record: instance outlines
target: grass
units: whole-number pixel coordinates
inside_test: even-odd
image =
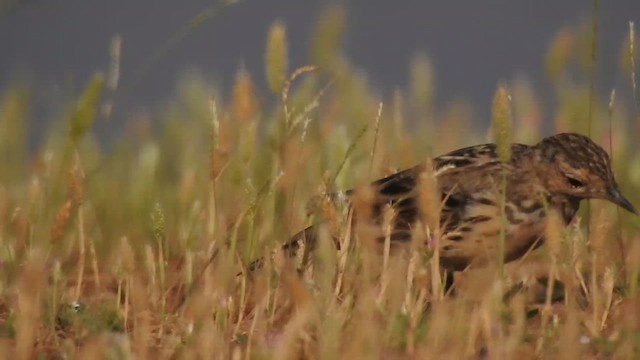
[[[341,358],[473,358],[485,354],[492,358],[632,358],[640,356],[640,298],[637,291],[640,266],[640,234],[637,219],[602,202],[592,202],[588,225],[579,219],[567,228],[552,221],[547,231],[548,245],[503,268],[474,269],[458,275],[456,295],[443,293],[437,253],[416,242],[409,253],[399,256],[374,251],[366,227],[351,227],[352,212],[323,199],[322,194],[359,185],[452,149],[485,141],[484,129],[472,130],[473,115],[466,104],[456,102],[440,112],[433,107],[434,88],[428,59],[422,55],[411,65],[412,83],[386,99],[377,98],[365,79],[340,53],[338,44],[345,16],[339,8],[331,8],[320,21],[313,56],[322,67],[288,68],[285,24],[277,22],[270,33],[265,68],[271,94],[258,95],[252,76],[242,69],[229,96],[212,97],[218,93],[196,76],[184,79],[175,98],[158,113],[136,118],[108,152],[104,152],[91,134],[92,123],[106,120],[104,87],[116,86],[112,74],[95,76],[64,117],[68,131],[54,127],[32,156],[27,149],[30,97],[28,87],[15,85],[0,96],[0,339],[0,354],[14,354],[19,358],[232,358],[236,359]],[[591,68],[582,66],[591,54],[579,48],[590,32],[571,27],[561,31],[548,48],[547,66],[555,101],[553,123],[556,129],[589,132],[598,143],[610,144],[620,185],[635,204],[640,204],[640,155],[634,142],[638,127],[634,48],[628,40],[621,59],[628,83],[608,99],[591,94]],[[542,105],[527,81],[519,79],[500,87],[503,99],[508,91],[512,101],[501,112],[512,110],[508,126],[513,141],[535,142],[543,132]],[[311,269],[301,276],[273,250],[319,216],[328,219]],[[266,255],[265,269],[251,276],[237,276],[253,259]],[[334,252],[328,234],[340,234],[343,244],[358,244],[349,251]],[[354,206],[366,209],[368,192],[357,191]],[[591,129],[586,128],[589,110],[594,112]],[[389,223],[394,215],[390,208],[384,219]]]

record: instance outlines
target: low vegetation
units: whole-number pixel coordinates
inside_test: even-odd
[[[382,97],[340,52],[339,40],[345,21],[341,8],[328,9],[320,19],[309,65],[292,67],[287,61],[286,25],[276,22],[266,39],[266,90],[257,90],[253,76],[241,68],[229,94],[214,88],[194,74],[184,77],[173,100],[156,111],[135,115],[113,144],[99,146],[92,131],[93,125],[107,126],[118,74],[96,75],[58,118],[42,141],[29,151],[30,88],[20,84],[5,90],[0,97],[0,352],[21,358],[218,358],[222,359],[447,358],[632,358],[640,356],[640,232],[639,219],[602,201],[592,201],[569,228],[549,226],[547,245],[502,269],[491,267],[466,271],[457,276],[455,293],[445,293],[430,250],[418,246],[408,256],[385,258],[364,244],[338,254],[323,240],[315,254],[313,270],[300,275],[278,256],[269,255],[293,234],[322,216],[347,241],[354,242],[347,209],[320,200],[328,192],[357,186],[457,147],[492,141],[487,123],[463,100],[435,108],[434,70],[425,56],[417,56],[409,68],[410,84]],[[620,72],[625,81],[605,98],[593,90],[592,28],[577,26],[564,29],[552,40],[547,55],[548,91],[553,101],[546,106],[525,78],[504,81],[494,104],[500,140],[533,143],[550,132],[575,131],[587,134],[610,150],[622,190],[640,207],[639,99],[634,86],[636,38],[621,39]],[[249,262],[266,255],[264,268],[252,275],[245,271]]]

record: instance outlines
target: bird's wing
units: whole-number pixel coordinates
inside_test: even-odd
[[[493,164],[498,163],[495,146],[494,144],[485,144],[459,149],[433,159],[434,174],[440,181],[443,177],[450,178],[456,178],[457,174],[469,172],[479,168],[485,167],[489,164]],[[422,163],[414,167],[394,174],[376,181],[371,184],[374,189],[380,196],[380,201],[386,201],[409,196],[415,192],[418,179],[421,173],[425,171],[425,164]],[[352,194],[353,190],[347,192],[348,195]]]
[[[431,163],[433,167],[433,173],[436,177],[441,200],[440,221],[441,225],[445,231],[451,230],[465,215],[467,207],[475,201],[475,197],[471,195],[482,189],[489,188],[485,182],[492,180],[492,175],[501,164],[497,157],[494,144],[485,144],[456,150],[436,158]],[[418,201],[420,175],[425,171],[427,163],[422,163],[414,167],[376,181],[370,184],[375,194],[371,202],[374,225],[382,225],[384,220],[384,208],[390,206],[394,211],[394,222],[390,240],[397,242],[411,240],[413,227],[419,219],[420,211]],[[380,239],[384,239],[384,229],[379,228],[378,235]],[[348,195],[353,197],[353,191],[349,191]],[[485,201],[484,197],[477,200]]]

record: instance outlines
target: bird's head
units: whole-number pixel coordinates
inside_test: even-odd
[[[588,199],[592,198],[608,200],[633,213],[637,213],[634,207],[620,192],[612,170],[609,156],[605,150],[587,137],[579,134],[571,133],[562,133],[545,138],[535,146],[540,164],[538,172],[548,191],[565,195],[580,199]]]

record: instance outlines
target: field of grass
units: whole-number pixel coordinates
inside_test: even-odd
[[[469,104],[458,100],[439,110],[434,107],[433,71],[427,58],[418,56],[409,66],[411,84],[382,99],[339,50],[344,18],[340,8],[329,9],[320,20],[308,66],[288,66],[285,25],[276,22],[267,36],[264,75],[238,71],[233,89],[227,94],[214,89],[197,76],[185,77],[174,99],[157,112],[136,116],[107,152],[99,146],[92,132],[93,123],[109,121],[109,107],[117,85],[115,70],[94,77],[33,152],[28,151],[31,88],[18,84],[0,94],[0,358],[183,358],[249,359],[492,358],[640,358],[640,223],[638,218],[601,201],[592,201],[568,229],[550,226],[547,245],[500,271],[492,267],[470,270],[458,275],[455,294],[444,294],[431,251],[418,243],[407,256],[386,258],[363,244],[339,255],[321,240],[311,270],[301,276],[279,256],[270,256],[289,236],[321,217],[327,220],[326,231],[343,234],[343,241],[353,241],[347,210],[315,199],[328,192],[354,187],[458,147],[491,141],[491,129],[483,129]],[[620,39],[620,72],[628,82],[608,98],[593,92],[592,30],[590,25],[566,27],[551,41],[546,58],[552,104],[544,104],[552,118],[543,119],[542,100],[524,78],[506,82],[493,105],[501,136],[530,144],[553,132],[574,131],[587,134],[610,151],[622,191],[638,207],[640,203],[640,112],[634,85],[637,43],[631,30],[627,39]],[[267,255],[263,270],[238,276],[252,260]],[[254,78],[266,75],[269,91],[257,91]]]

